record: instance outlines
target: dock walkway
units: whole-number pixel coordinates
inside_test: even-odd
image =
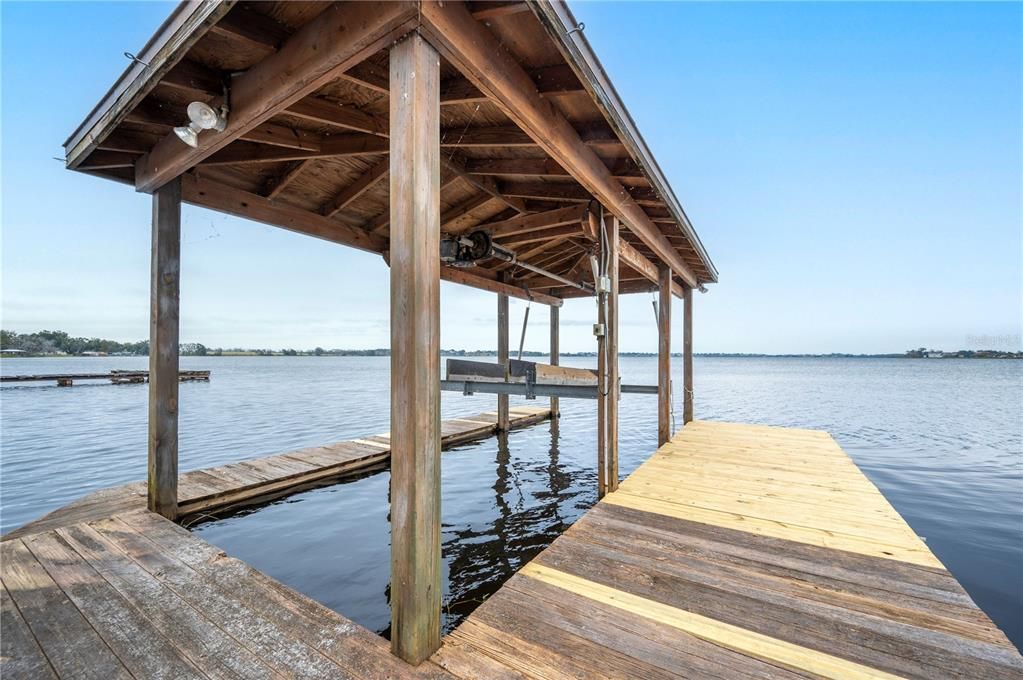
[[[430,660],[413,669],[389,654],[387,641],[264,575],[159,516],[136,508],[48,528],[2,542],[2,671],[5,678],[257,678],[261,677],[372,678],[797,678],[929,678],[944,677],[1023,678],[1023,659],[830,436],[821,432],[694,421],[462,622]]]
[[[390,458],[389,433],[384,433],[347,441],[182,473],[178,481],[179,520],[202,514],[208,514],[245,503],[262,502],[340,477],[369,472],[386,466]],[[146,507],[146,482],[138,481],[98,491],[85,496],[3,536],[2,541]],[[442,447],[447,448],[493,435],[496,431],[497,415],[495,411],[450,419],[442,422]],[[518,407],[510,409],[509,422],[512,429],[528,426],[550,418],[550,408]]]
[[[692,422],[475,611],[447,639],[434,659],[456,672],[462,659],[479,657],[526,677],[891,678],[1023,678],[1023,658],[831,437],[818,431],[696,421]],[[450,649],[461,653],[450,665],[443,657]]]

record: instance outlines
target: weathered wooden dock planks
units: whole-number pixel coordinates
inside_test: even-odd
[[[474,669],[481,675],[494,674],[493,666],[527,677],[638,677],[1023,678],[1023,658],[826,432],[693,421],[534,560],[518,572],[445,640],[445,646],[433,659],[457,672],[465,658],[485,660]],[[448,663],[444,655],[453,648],[462,653],[457,662]]]
[[[144,383],[149,380],[149,371],[114,370],[103,373],[33,374],[29,375],[14,375],[0,376],[0,382],[55,382],[59,386],[72,386],[75,381],[109,380],[113,384],[127,384]],[[211,372],[207,370],[179,370],[178,375],[179,382],[203,381],[209,381]]]
[[[366,472],[386,466],[390,457],[389,435],[385,433],[348,441],[183,473],[178,481],[179,517],[185,518],[200,513],[209,513],[243,503],[259,502],[297,491],[308,486],[341,476]],[[146,484],[140,481],[98,491],[79,499],[3,536],[4,540],[94,519],[146,506]],[[442,422],[442,447],[446,448],[492,435],[496,430],[497,412],[487,412]],[[511,428],[519,428],[540,422],[550,417],[549,408],[518,407],[511,409]]]
[[[242,563],[139,505],[97,517],[46,527],[2,542],[2,672],[5,678],[129,677],[230,678],[290,677],[415,678],[945,678],[1023,678],[1023,659],[827,433],[693,421],[475,611],[427,662],[412,668],[392,655],[385,640]],[[334,460],[329,452],[310,449],[273,462],[282,475]],[[446,431],[494,425],[496,413],[445,422]],[[278,473],[234,467],[234,482]],[[354,446],[382,451],[387,438],[371,437]],[[217,475],[194,483],[215,489]]]

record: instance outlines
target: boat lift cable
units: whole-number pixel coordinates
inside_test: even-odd
[[[528,323],[530,310],[532,299],[532,295],[527,286],[523,286],[528,299],[526,308],[525,308],[518,352],[518,360],[522,360],[524,344]]]

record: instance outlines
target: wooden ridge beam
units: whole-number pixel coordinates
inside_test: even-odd
[[[136,163],[135,182],[136,190],[150,192],[217,152],[245,133],[312,93],[410,30],[416,22],[418,5],[408,2],[394,2],[380,5],[365,3],[332,4],[316,18],[284,41],[280,48],[247,71],[233,79],[230,94],[231,109],[226,131],[218,133],[204,132],[197,149],[186,145],[171,131]],[[337,40],[337,35],[344,35],[344,40]]]
[[[387,241],[381,237],[297,207],[275,202],[265,197],[228,186],[224,184],[189,173],[182,177],[182,192],[184,200],[189,203],[337,243],[373,253],[381,253],[387,248]]]
[[[668,240],[656,227],[643,210],[555,106],[536,91],[535,85],[523,68],[483,25],[475,20],[462,3],[422,3],[420,17],[423,23],[419,30],[425,31],[444,56],[482,91],[499,103],[503,110],[551,156],[564,166],[583,186],[624,222],[663,261],[690,286],[697,285],[697,277]]]
[[[358,178],[343,189],[321,208],[321,214],[329,218],[340,212],[374,186],[390,171],[390,157],[385,157],[369,168]]]

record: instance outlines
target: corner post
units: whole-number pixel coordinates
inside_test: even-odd
[[[691,287],[685,286],[684,292],[683,337],[683,368],[684,372],[683,395],[683,425],[693,421],[693,351],[692,342],[693,308],[693,291]]]
[[[176,519],[178,510],[177,486],[178,482],[179,312],[181,179],[175,178],[156,190],[152,196],[151,298],[149,365],[148,481],[147,502],[148,509],[169,519]]]
[[[416,33],[392,46],[390,54],[390,182],[391,392],[391,590],[392,652],[411,664],[419,664],[439,648],[441,604],[440,499],[439,241],[440,237],[439,56],[435,49]]]
[[[560,308],[554,305],[550,305],[550,364],[556,366],[560,364],[559,331]],[[554,420],[560,417],[559,401],[558,397],[551,397],[550,401],[551,419]]]
[[[672,298],[671,289],[672,279],[671,270],[667,267],[662,267],[659,272],[658,335],[658,446],[662,446],[670,440],[671,436],[671,365],[670,351],[671,329],[671,306]]]
[[[498,335],[497,344],[498,362],[504,366],[506,371],[509,359],[509,297],[504,294],[498,294],[497,324]],[[497,399],[498,405],[498,416],[497,425],[499,431],[508,431],[510,423],[509,418],[509,394],[500,394]]]
[[[608,316],[608,295],[601,286],[600,280],[606,273],[604,269],[604,252],[600,251],[598,255],[600,260],[599,277],[596,282],[597,294],[597,323],[604,331],[597,335],[597,499],[603,498],[607,491],[608,429],[608,402],[609,390],[607,334]]]
[[[608,453],[607,492],[617,491],[619,481],[618,459],[619,445],[619,409],[620,387],[619,352],[619,222],[617,216],[611,215],[606,219],[607,243],[609,252],[608,263],[608,274],[610,281],[610,289],[607,300],[608,308],[607,346],[608,362]]]

